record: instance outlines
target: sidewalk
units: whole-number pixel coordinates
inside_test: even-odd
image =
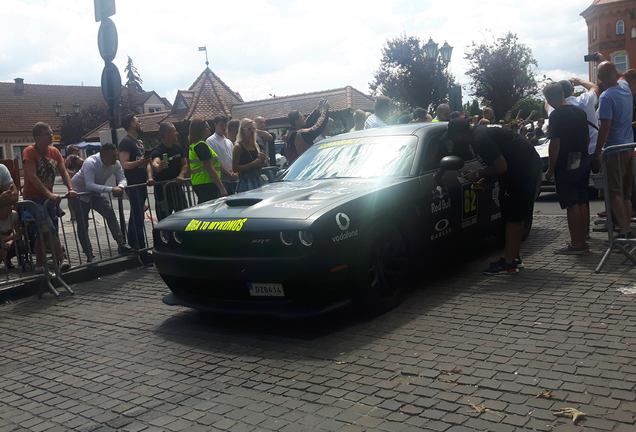
[[[491,257],[482,257],[453,268],[453,272],[426,278],[397,309],[367,321],[347,312],[312,321],[293,323],[251,319],[212,318],[186,309],[164,306],[160,298],[168,291],[153,268],[133,270],[75,286],[75,297],[31,299],[0,306],[0,431],[63,431],[384,431],[636,431],[636,295],[626,294],[636,281],[636,269],[621,264],[623,258],[615,253],[601,275],[592,273],[601,255],[602,235],[594,234],[592,256],[553,256],[552,251],[566,239],[566,218],[537,216],[525,253],[526,268],[521,274],[487,278],[478,273]],[[552,412],[570,406],[587,414],[575,426],[570,419],[555,416]]]

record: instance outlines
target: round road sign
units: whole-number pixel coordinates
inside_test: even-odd
[[[101,91],[105,99],[109,104],[113,104],[119,102],[121,95],[121,88],[122,86],[120,73],[117,68],[113,63],[107,62],[103,70],[101,80]]]
[[[110,62],[115,58],[118,47],[118,38],[116,26],[112,20],[106,17],[101,23],[98,34],[98,45],[100,54],[105,62]]]

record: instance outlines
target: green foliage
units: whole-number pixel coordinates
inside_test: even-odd
[[[373,94],[382,94],[393,99],[400,109],[412,109],[419,106],[430,111],[430,107],[447,101],[449,85],[454,84],[454,79],[447,69],[447,65],[439,57],[435,59],[427,59],[423,47],[423,42],[417,37],[404,35],[393,39],[388,40],[384,48],[380,66],[374,76],[374,80],[369,84]]]
[[[525,98],[536,95],[538,91],[534,69],[537,63],[530,48],[519,42],[517,35],[509,32],[507,34],[489,43],[472,43],[465,54],[465,58],[470,64],[467,74],[471,81],[473,95],[486,104],[492,107],[497,118],[503,118],[507,112],[511,110],[517,102]]]
[[[512,108],[512,112],[520,118],[525,118],[533,111],[535,111],[535,114],[533,118],[535,120],[539,118],[544,118],[547,116],[544,107],[544,102],[541,98],[534,96],[530,96],[525,98],[518,101]]]
[[[80,111],[79,113],[69,114],[64,117],[61,129],[61,143],[65,145],[78,143],[82,141],[82,137],[88,132],[100,125],[108,119],[108,110],[106,105],[93,105]]]
[[[479,106],[477,99],[473,99],[469,109],[468,111],[471,116],[477,115],[481,115],[482,113],[482,111]]]

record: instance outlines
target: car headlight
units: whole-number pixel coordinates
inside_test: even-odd
[[[183,242],[182,232],[175,231],[173,234],[173,238],[177,244],[181,245]]]
[[[295,238],[294,233],[292,232],[281,232],[280,235],[280,239],[284,246],[291,246],[294,244]]]
[[[313,235],[311,232],[307,231],[299,231],[298,236],[301,244],[308,247],[312,246],[314,239]]]
[[[164,244],[168,244],[170,239],[170,235],[169,231],[160,231],[159,234],[160,239]]]

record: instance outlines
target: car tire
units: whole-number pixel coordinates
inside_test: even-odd
[[[361,271],[361,280],[355,294],[354,302],[365,312],[373,314],[384,312],[398,305],[402,300],[407,287],[409,278],[408,253],[406,246],[400,233],[393,225],[382,224],[372,228],[373,235],[370,242],[369,255],[367,259],[366,268]]]

